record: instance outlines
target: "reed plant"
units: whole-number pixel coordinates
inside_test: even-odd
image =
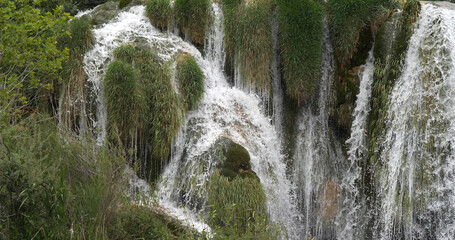
[[[205,77],[204,74],[198,65],[195,58],[190,55],[186,54],[182,54],[177,60],[177,78],[179,82],[180,86],[180,92],[182,96],[184,105],[187,110],[190,110],[195,108],[198,101],[202,98],[204,91],[204,81]]]
[[[208,27],[210,15],[210,0],[175,0],[174,5],[175,15],[177,23],[181,30],[189,37],[191,41],[197,44],[202,45],[204,44],[206,33]]]
[[[324,26],[323,27],[324,8],[320,2],[312,0],[278,0],[277,16],[280,29],[279,35],[284,78],[286,85],[286,90],[288,95],[299,103],[307,99],[313,95],[317,88],[321,70]]]
[[[147,2],[146,7],[146,14],[147,16],[150,20],[152,24],[160,29],[165,30],[169,27],[172,21],[173,17],[173,11],[170,0],[151,0]]]

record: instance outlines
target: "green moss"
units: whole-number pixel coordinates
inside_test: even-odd
[[[128,5],[130,3],[131,3],[132,0],[119,0],[118,8],[121,9]]]
[[[179,27],[190,39],[192,41],[197,44],[202,45],[204,44],[206,31],[208,27],[209,21],[210,0],[175,0],[174,6],[176,19]]]
[[[137,79],[137,74],[131,65],[122,61],[114,61],[107,67],[104,83],[104,95],[106,103],[108,115],[108,126],[109,132],[115,136],[118,136],[121,141],[126,146],[127,141],[138,128],[143,128],[145,119],[148,112],[148,108],[144,92],[141,88]]]
[[[321,3],[311,0],[278,0],[278,20],[280,28],[280,39],[282,63],[283,65],[284,79],[286,83],[286,89],[287,93],[290,97],[298,102],[305,100],[312,96],[318,86],[322,57],[323,35],[323,7]]]
[[[400,75],[401,67],[408,45],[409,38],[411,37],[413,28],[413,23],[417,20],[417,16],[420,10],[420,3],[415,0],[410,0],[405,3],[403,12],[399,16],[397,13],[393,15],[389,22],[386,22],[378,32],[376,39],[374,56],[376,60],[375,65],[374,82],[372,91],[371,112],[368,124],[368,132],[370,139],[368,146],[370,161],[373,163],[378,159],[381,151],[378,144],[382,135],[387,115],[388,103],[388,97],[396,80]]]
[[[210,179],[208,189],[208,205],[210,206],[209,223],[214,231],[214,239],[278,239],[281,233],[276,225],[270,223],[266,205],[266,198],[264,192],[260,183],[254,179],[244,178],[235,178],[231,181],[227,178],[220,175],[219,172],[215,172]]]
[[[204,91],[204,81],[205,77],[204,74],[198,65],[195,59],[190,55],[186,54],[182,54],[177,61],[177,77],[179,81],[180,85],[180,93],[182,94],[183,100],[187,110],[194,109],[198,101],[202,98]]]
[[[173,10],[171,5],[170,0],[149,0],[146,5],[146,14],[148,18],[149,18],[153,25],[163,30],[167,29],[169,27],[173,17]]]

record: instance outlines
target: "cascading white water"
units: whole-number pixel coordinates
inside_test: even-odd
[[[195,48],[189,53],[195,56],[206,77],[205,84],[205,93],[197,109],[188,113],[186,125],[181,131],[178,138],[175,142],[171,160],[164,172],[156,195],[158,196],[160,205],[170,210],[171,214],[175,214],[194,223],[198,216],[205,211],[204,202],[207,196],[205,187],[214,168],[212,159],[201,159],[200,156],[209,150],[219,137],[226,136],[245,147],[250,153],[252,168],[260,179],[267,197],[267,205],[272,221],[279,221],[284,224],[291,238],[298,239],[296,221],[298,214],[293,203],[292,186],[286,176],[280,142],[276,131],[270,123],[270,119],[261,112],[260,106],[260,100],[258,96],[229,86],[223,72],[225,56],[223,46],[224,33],[223,28],[223,14],[217,3],[212,3],[214,22],[208,33],[206,58],[202,58]],[[185,192],[184,196],[179,195],[183,188]],[[199,224],[200,229],[208,226]],[[195,197],[198,203],[193,207]]]
[[[455,9],[430,4],[424,4],[414,33],[410,40],[401,77],[397,81],[390,96],[384,147],[381,158],[383,170],[377,175],[380,182],[379,190],[380,218],[377,222],[375,239],[455,239],[455,156],[453,149],[455,142]]]
[[[365,64],[360,68],[363,68],[359,75],[360,81],[359,92],[357,96],[356,105],[353,114],[353,121],[351,129],[351,137],[345,142],[348,146],[348,159],[350,166],[344,175],[341,185],[342,193],[342,206],[337,215],[337,235],[338,239],[361,239],[362,234],[364,227],[363,223],[365,212],[364,203],[359,195],[358,185],[356,185],[356,181],[360,180],[361,171],[360,167],[361,161],[365,161],[367,154],[366,149],[367,120],[370,109],[370,100],[372,93],[374,66],[374,62],[373,49],[371,49]]]
[[[340,143],[334,138],[328,125],[328,110],[330,86],[333,78],[334,68],[333,49],[330,42],[326,19],[325,22],[324,51],[322,62],[322,72],[319,87],[318,100],[315,106],[307,106],[303,108],[298,121],[299,122],[297,144],[293,160],[294,164],[293,174],[295,183],[297,188],[299,207],[304,216],[302,229],[305,238],[315,237],[316,239],[328,237],[333,237],[332,230],[327,230],[325,226],[322,226],[323,222],[333,222],[334,215],[336,214],[337,197],[339,189],[338,165],[344,161]]]

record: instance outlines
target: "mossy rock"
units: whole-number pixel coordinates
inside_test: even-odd
[[[121,9],[125,7],[130,3],[131,3],[132,0],[119,0],[118,8]]]
[[[87,17],[92,20],[91,21],[93,25],[100,25],[108,22],[116,16],[117,16],[119,11],[117,7],[117,2],[107,2],[98,6],[89,14],[87,14]]]
[[[234,142],[230,139],[225,137],[221,137],[215,145],[221,148],[220,155],[221,160],[219,167],[221,175],[227,177],[231,180],[238,176],[245,178],[249,178],[259,180],[255,172],[251,169],[250,156],[247,150],[242,146]]]

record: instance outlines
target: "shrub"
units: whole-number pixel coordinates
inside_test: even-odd
[[[128,5],[130,3],[131,3],[132,0],[119,0],[119,3],[118,8],[121,9]]]
[[[175,0],[174,6],[175,10],[176,18],[178,25],[184,33],[188,35],[193,42],[200,45],[204,44],[206,31],[208,27],[209,21],[210,0]]]
[[[186,54],[182,54],[177,61],[177,77],[179,81],[180,85],[180,93],[182,94],[184,103],[187,109],[193,109],[198,101],[202,98],[204,90],[204,74],[198,65],[195,59],[190,55]]]
[[[280,40],[283,69],[288,95],[299,103],[313,95],[317,87],[321,69],[323,38],[323,6],[318,2],[311,0],[277,0],[278,8],[277,13],[280,30]]]
[[[124,145],[126,142],[138,128],[143,128],[145,119],[148,112],[148,108],[145,95],[138,82],[136,72],[130,64],[122,61],[114,61],[107,67],[104,83],[104,95],[106,103],[108,115],[108,128],[111,133],[117,134]]]
[[[163,30],[167,29],[171,22],[173,17],[173,12],[170,0],[150,0],[146,5],[146,12],[147,16],[150,20],[153,25]]]
[[[210,208],[209,223],[215,232],[214,239],[278,239],[281,232],[277,225],[269,222],[269,218],[266,206],[266,198],[260,182],[255,179],[237,177],[230,181],[227,177],[221,176],[217,170],[210,178],[208,189],[208,204]]]
[[[239,4],[239,1],[229,0],[223,0],[224,8],[226,13],[225,18],[225,29],[226,33],[225,38],[227,52],[229,57],[234,59],[234,65],[240,65],[240,71],[243,82],[256,91],[269,93],[271,89],[270,67],[272,55],[272,39],[271,30],[272,8],[273,1],[267,0],[256,0]]]
[[[27,124],[1,125],[0,158],[0,166],[3,170],[0,174],[0,234],[8,239],[67,239],[72,231],[75,239],[99,239],[105,236],[105,230],[125,189],[122,184],[124,160],[117,155],[115,148],[95,147],[95,143],[90,139],[85,139],[83,143],[78,137],[63,131],[59,131],[55,124],[48,118],[40,117],[27,119]]]

